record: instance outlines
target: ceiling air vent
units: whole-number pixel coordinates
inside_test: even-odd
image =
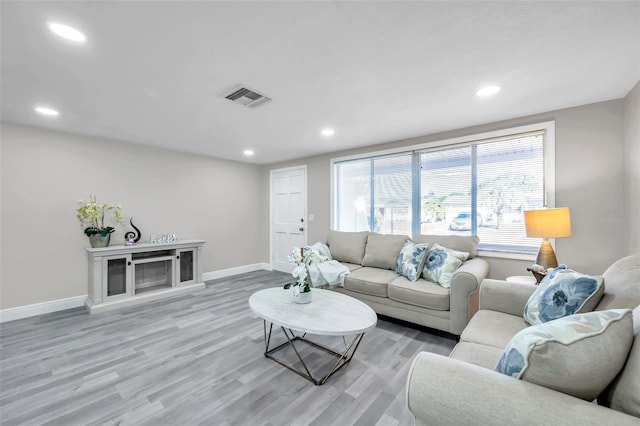
[[[272,101],[272,99],[251,89],[242,86],[234,89],[226,94],[225,98],[230,100],[234,102],[245,106],[249,108],[256,108]]]

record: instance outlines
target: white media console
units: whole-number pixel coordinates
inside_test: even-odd
[[[201,259],[203,240],[185,240],[162,244],[151,244],[145,243],[132,246],[113,246],[102,248],[86,248],[88,256],[88,277],[89,281],[88,296],[85,306],[90,313],[96,313],[120,307],[127,306],[205,288],[202,278]]]

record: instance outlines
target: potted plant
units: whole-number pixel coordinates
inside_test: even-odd
[[[96,196],[90,196],[89,202],[79,201],[80,205],[77,210],[77,216],[81,226],[85,227],[84,232],[89,238],[90,243],[92,248],[105,247],[109,245],[111,233],[115,231],[114,226],[105,226],[105,217],[109,211],[116,223],[121,223],[123,219],[121,211],[121,205],[115,205],[97,202]]]
[[[284,286],[285,291],[291,288],[295,303],[307,303],[311,302],[311,287],[308,275],[308,266],[309,266],[315,263],[320,263],[327,260],[324,256],[320,255],[318,252],[307,247],[303,248],[294,247],[288,259],[290,263],[297,264],[292,273],[296,280],[294,283],[289,283]]]

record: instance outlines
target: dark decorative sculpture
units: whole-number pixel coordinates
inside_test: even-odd
[[[132,221],[133,217],[131,217],[130,222],[131,226],[133,227],[136,232],[130,231],[125,234],[125,242],[129,245],[133,245],[137,243],[140,240],[141,236],[141,231],[134,225]]]

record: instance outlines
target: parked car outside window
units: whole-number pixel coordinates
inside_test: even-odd
[[[472,219],[471,213],[467,212],[460,212],[449,225],[449,229],[455,231],[471,231],[471,217]],[[481,215],[477,212],[477,225],[479,228],[482,224],[482,219]]]

